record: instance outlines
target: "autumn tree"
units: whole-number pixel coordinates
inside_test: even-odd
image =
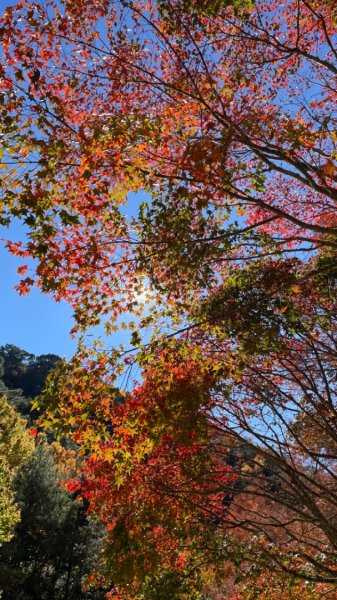
[[[83,327],[105,315],[112,321],[122,312],[136,308],[142,278],[147,277],[152,287],[180,307],[189,297],[226,276],[227,260],[242,261],[267,253],[334,248],[334,168],[335,128],[333,79],[336,71],[334,12],[331,2],[293,0],[273,6],[260,0],[247,9],[221,2],[215,16],[185,11],[181,3],[167,2],[167,13],[158,12],[156,3],[87,3],[85,12],[75,3],[65,3],[63,8],[23,2],[5,11],[2,21],[4,59],[2,79],[3,163],[9,167],[3,185],[3,224],[16,215],[33,231],[26,249],[10,244],[9,248],[18,254],[27,251],[39,260],[36,276],[42,289],[67,298],[73,303],[79,324]],[[154,198],[142,208],[140,219],[131,224],[121,208],[129,192],[146,189]],[[24,277],[20,291],[25,292],[35,277]],[[233,223],[236,214],[244,216]]]
[[[62,363],[46,394],[47,426],[71,434],[88,457],[83,476],[76,484],[91,498],[92,506],[110,528],[106,557],[119,546],[125,550],[116,566],[116,580],[126,597],[164,593],[161,575],[174,572],[182,584],[193,585],[180,593],[201,595],[205,547],[215,568],[234,557],[303,579],[335,585],[335,472],[334,457],[336,249],[336,10],[331,0],[296,0],[241,2],[168,2],[34,3],[23,1],[6,10],[1,22],[3,57],[1,87],[3,190],[2,224],[21,217],[30,231],[26,245],[8,242],[11,253],[37,258],[36,273],[27,274],[22,264],[20,291],[26,293],[35,280],[42,290],[71,302],[80,331],[104,319],[109,335],[127,312],[137,317],[122,324],[133,331],[129,350],[81,349],[68,366]],[[140,367],[143,381],[126,394],[124,402],[116,402],[116,379],[125,368],[129,379],[131,366]],[[147,566],[140,557],[146,543],[160,559],[156,570],[151,555]],[[228,468],[231,453],[247,452],[251,453]],[[155,533],[167,532],[167,546],[161,549]],[[130,192],[147,192],[141,204]],[[199,464],[199,452],[206,453],[205,471]],[[173,514],[175,526],[171,531],[164,528]],[[147,296],[146,312],[140,312]]]
[[[52,426],[64,428],[64,416],[67,412],[74,439],[93,452],[84,469],[84,480],[75,483],[88,497],[111,533],[108,545],[108,564],[122,590],[132,583],[136,597],[145,584],[153,586],[155,599],[163,591],[162,576],[168,559],[184,585],[186,581],[183,565],[200,578],[196,583],[190,575],[188,583],[197,586],[194,593],[203,589],[211,572],[215,580],[221,581],[229,564],[241,562],[241,577],[250,576],[249,565],[254,565],[264,574],[269,567],[282,579],[282,573],[298,579],[321,585],[325,594],[336,583],[334,565],[336,552],[334,526],[336,480],[335,459],[335,302],[318,290],[309,294],[314,282],[307,279],[307,266],[293,261],[277,264],[273,261],[262,269],[237,274],[238,278],[196,307],[197,321],[203,314],[203,327],[196,325],[180,340],[173,339],[162,348],[143,351],[143,384],[125,397],[124,403],[114,407],[107,383],[109,364],[87,357],[85,371],[77,358],[60,373],[57,381],[51,382],[46,402],[53,411]],[[95,394],[87,391],[85,372],[95,378]],[[95,411],[88,424],[82,417],[92,402]],[[114,429],[112,438],[106,426],[109,414]],[[155,531],[154,560],[149,557]],[[177,560],[183,550],[185,564]]]

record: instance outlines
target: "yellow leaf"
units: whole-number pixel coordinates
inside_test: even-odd
[[[109,462],[111,462],[113,458],[113,449],[111,448],[106,448],[104,452],[104,459]]]
[[[293,285],[290,287],[290,291],[291,291],[296,294],[300,293],[301,291],[301,289],[299,285]]]
[[[321,167],[321,172],[322,170],[323,174],[329,177],[333,177],[335,174],[336,168],[332,161],[328,161],[326,164]]]
[[[122,485],[124,480],[122,475],[116,475],[115,480],[116,487],[118,488]]]

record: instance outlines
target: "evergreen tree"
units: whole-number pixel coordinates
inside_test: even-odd
[[[82,592],[82,585],[89,572],[98,553],[100,538],[98,528],[84,516],[84,507],[59,485],[59,473],[48,445],[42,441],[28,461],[23,465],[16,480],[16,494],[21,513],[21,521],[17,527],[15,537],[0,550],[0,589],[7,600],[78,600],[88,598],[103,598],[103,595],[92,596],[89,592]]]

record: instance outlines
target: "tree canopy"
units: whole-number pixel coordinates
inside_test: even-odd
[[[200,600],[225,585],[234,598],[254,598],[259,581],[269,581],[275,599],[282,585],[299,593],[336,598],[336,374],[336,273],[337,125],[335,80],[337,71],[336,8],[331,0],[180,1],[176,0],[31,2],[24,0],[6,10],[1,20],[2,57],[0,89],[2,193],[1,224],[20,218],[30,231],[26,243],[7,241],[13,255],[36,258],[36,272],[20,267],[19,293],[26,293],[34,283],[57,300],[66,299],[74,307],[75,331],[82,333],[102,320],[108,336],[120,328],[130,329],[130,347],[110,348],[101,343],[82,344],[70,363],[60,362],[44,393],[45,428],[73,438],[85,458],[78,474],[68,484],[70,491],[82,493],[107,530],[104,562],[92,577],[114,582],[109,597]]]

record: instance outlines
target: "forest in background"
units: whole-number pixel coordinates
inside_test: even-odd
[[[83,591],[83,584],[98,561],[102,543],[102,529],[87,517],[85,501],[76,494],[71,494],[64,485],[66,478],[74,474],[78,458],[75,444],[59,444],[53,437],[38,433],[35,424],[37,413],[31,410],[32,399],[40,393],[47,375],[61,359],[53,354],[36,356],[10,344],[0,347],[0,508],[0,597],[4,600],[100,600],[104,598],[104,591]]]
[[[336,432],[337,196],[337,14],[334,0],[88,0],[21,0],[1,16],[0,112],[1,226],[20,220],[25,226],[26,240],[6,240],[6,250],[23,261],[18,270],[18,293],[27,294],[33,286],[72,306],[78,349],[69,362],[50,356],[32,357],[23,352],[22,390],[28,395],[39,389],[24,417],[35,421],[28,429],[8,400],[2,400],[3,414],[22,431],[11,439],[3,428],[9,456],[2,452],[1,473],[8,513],[1,550],[13,548],[2,563],[24,590],[45,580],[60,597],[100,594],[107,600],[335,600],[337,596],[337,436]],[[55,539],[33,558],[22,559],[15,541],[25,529],[26,471],[36,455],[55,477],[48,489],[64,508],[49,511],[57,520]],[[89,568],[80,537],[89,525],[100,532],[97,559]],[[4,386],[18,386],[17,370],[6,370],[5,358]],[[112,346],[113,334],[124,331],[130,342]],[[32,526],[42,544],[43,517]],[[105,336],[95,340],[92,327],[104,326]],[[32,466],[31,482],[40,470]],[[76,523],[79,512],[87,524]],[[63,534],[65,554],[59,553]]]

